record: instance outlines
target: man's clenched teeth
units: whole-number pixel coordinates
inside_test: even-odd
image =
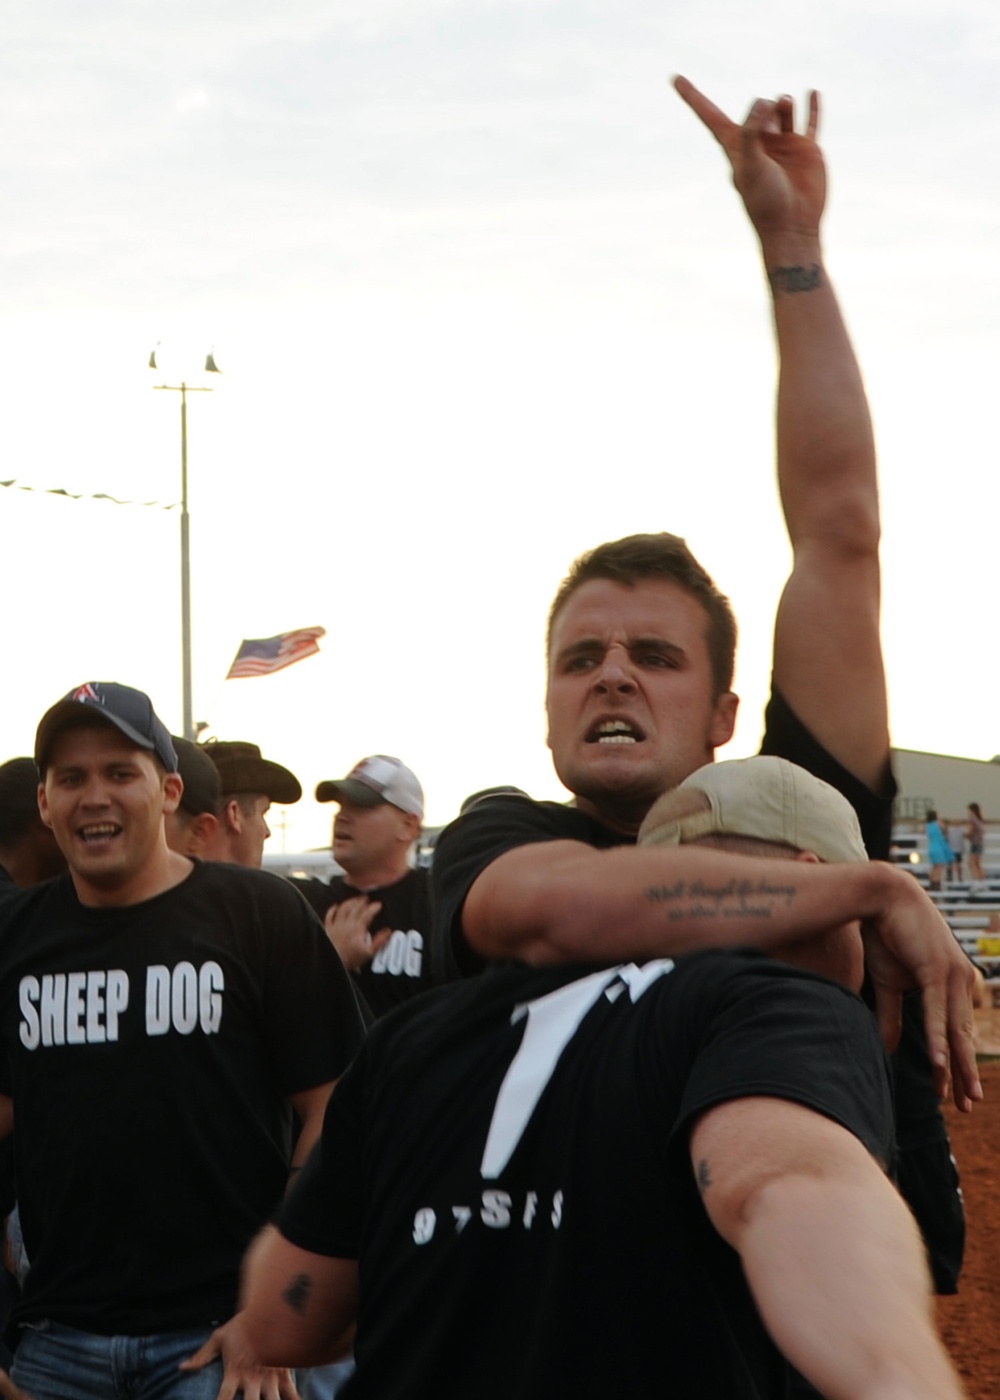
[[[600,722],[589,737],[591,742],[622,745],[640,742],[645,737],[636,726],[624,720],[618,719]]]
[[[81,827],[78,831],[78,835],[83,841],[88,842],[109,839],[120,833],[121,827],[114,823],[101,823]]]

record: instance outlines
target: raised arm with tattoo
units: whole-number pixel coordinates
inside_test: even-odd
[[[820,99],[811,93],[805,133],[795,133],[792,98],[755,102],[744,124],[736,124],[683,77],[675,80],[677,91],[711,131],[729,159],[735,185],[758,237],[772,298],[780,368],[777,404],[777,469],[784,516],[793,550],[793,569],[782,594],[774,636],[774,684],[803,724],[827,751],[871,790],[882,791],[888,779],[889,741],[886,692],[880,637],[879,509],[874,438],[862,377],[824,261],[819,232],[828,189],[822,152],[816,142]]]
[[[840,883],[826,871],[797,871],[801,893],[789,904],[755,890],[758,879],[780,889],[789,872],[699,864],[671,855],[628,848],[653,801],[710,760],[732,735],[737,700],[731,689],[735,626],[727,600],[678,536],[641,534],[598,546],[575,561],[552,606],[549,619],[548,740],[558,776],[575,798],[575,811],[505,798],[471,811],[440,838],[433,873],[444,939],[466,972],[484,958],[551,962],[669,955],[695,946],[746,943],[769,951],[790,936],[809,936],[819,930],[823,898],[806,894]],[[824,162],[816,141],[818,99],[813,95],[805,134],[795,133],[791,98],[755,102],[744,125],[733,122],[684,78],[676,89],[721,144],[761,247],[773,301],[781,369],[778,399],[778,474],[795,563],[780,604],[775,631],[774,694],[763,751],[787,757],[839,787],[858,812],[870,855],[887,827],[892,794],[885,689],[879,638],[878,500],[872,432],[861,376],[823,261],[818,231],[827,193]],[[949,930],[911,880],[884,869],[850,876],[835,899],[854,889],[859,902],[837,919],[868,919],[866,955],[888,1041],[898,1034],[902,990],[917,987],[925,994],[927,1035],[937,1089],[944,1090],[951,1053],[956,1101],[965,1109],[980,1093],[971,1033],[971,971]]]

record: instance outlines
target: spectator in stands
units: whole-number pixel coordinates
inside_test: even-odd
[[[272,804],[291,805],[301,800],[302,790],[299,781],[287,768],[263,758],[258,745],[243,741],[210,741],[202,747],[218,770],[222,792],[217,828],[205,845],[204,855],[206,859],[233,863],[255,868],[262,866],[264,845],[271,833],[265,817]]]
[[[962,822],[955,820],[950,820],[947,825],[947,833],[952,852],[952,860],[949,867],[948,877],[950,881],[959,882],[963,880],[964,826]]]
[[[16,757],[0,765],[0,886],[12,884],[21,888],[29,888],[66,871],[66,861],[50,829],[42,822],[38,805],[38,771],[31,757]]]
[[[970,802],[967,809],[969,815],[965,830],[969,843],[969,863],[970,875],[973,881],[983,883],[986,878],[982,859],[984,847],[985,823],[978,802]]]
[[[928,809],[925,815],[928,855],[931,868],[930,875],[930,890],[941,891],[945,873],[952,860],[952,850],[948,839],[937,817],[937,812],[933,809]]]

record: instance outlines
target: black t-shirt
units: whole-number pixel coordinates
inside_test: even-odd
[[[295,878],[291,880],[322,919],[329,908],[362,894],[383,905],[370,927],[373,935],[388,927],[393,932],[388,942],[367,965],[354,973],[357,985],[373,1015],[377,1018],[441,982],[438,974],[441,964],[432,954],[432,921],[428,872],[418,867],[391,885],[361,891],[339,875],[329,881]]]
[[[232,1315],[241,1253],[281,1196],[287,1177],[291,1124],[288,1096],[337,1079],[361,1041],[360,1020],[346,973],[311,911],[281,878],[233,865],[197,863],[187,880],[158,896],[127,908],[81,906],[68,876],[0,903],[0,1031],[6,1056],[0,1091],[14,1096],[18,1200],[30,1267],[18,1320],[50,1319],[85,1330],[133,1335],[200,1326]]]
[[[890,1107],[883,1058],[872,1019],[858,999],[837,985],[750,954],[710,951],[625,969],[503,969],[443,990],[381,1022],[333,1095],[320,1144],[281,1211],[279,1226],[291,1242],[312,1252],[361,1260],[356,1379],[345,1395],[393,1400],[418,1396],[501,1398],[692,1396],[783,1396],[784,1370],[749,1297],[738,1258],[712,1229],[699,1198],[687,1149],[688,1128],[704,1110],[733,1098],[760,1094],[799,1102],[845,1126],[883,1161],[891,1145]]]
[[[892,1062],[899,1150],[893,1171],[920,1224],[928,1246],[936,1290],[942,1293],[955,1293],[964,1251],[965,1225],[957,1172],[951,1157],[947,1131],[934,1088],[924,1032],[921,998],[916,993],[904,1000],[903,1037]],[[483,802],[445,829],[437,842],[432,876],[435,905],[436,945],[450,975],[470,975],[486,964],[469,946],[460,927],[464,900],[480,872],[506,851],[537,841],[571,839],[604,849],[627,841],[577,809],[556,803],[506,796]],[[767,707],[761,752],[789,759],[835,787],[854,807],[870,858],[886,860],[889,855],[895,782],[888,767],[880,790],[874,793],[836,761],[807,730],[778,691],[773,692]]]

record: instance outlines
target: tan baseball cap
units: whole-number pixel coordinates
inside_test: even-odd
[[[644,845],[681,845],[707,836],[728,834],[788,845],[800,851],[811,851],[825,862],[864,862],[868,860],[855,810],[836,789],[787,760],[770,755],[704,765],[654,803],[640,829],[637,842]]]

